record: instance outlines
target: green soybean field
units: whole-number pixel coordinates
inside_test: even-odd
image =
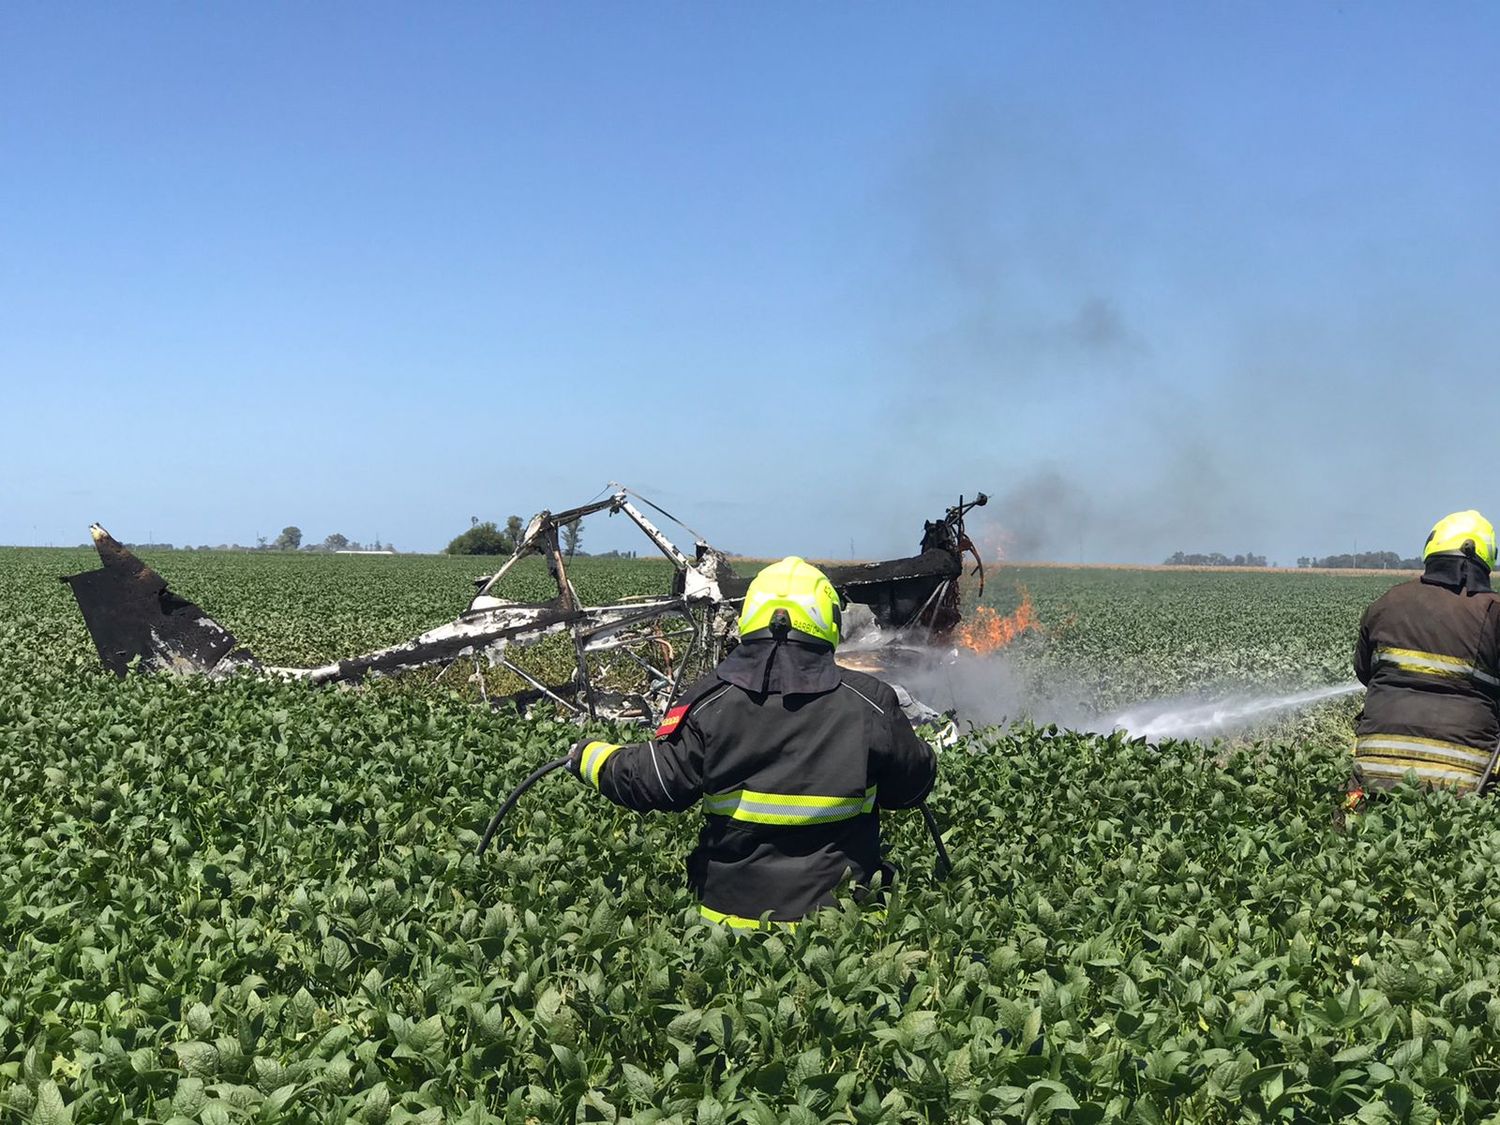
[[[0,549],[0,1122],[950,1122],[1489,1121],[1500,1109],[1500,834],[1492,803],[1407,787],[1357,817],[1340,816],[1357,696],[1211,743],[1146,741],[1030,721],[961,728],[930,801],[956,865],[944,880],[916,813],[883,814],[898,877],[880,911],[846,900],[796,927],[738,934],[699,920],[682,874],[699,818],[626,814],[559,773],[534,788],[479,859],[478,834],[509,788],[584,733],[626,741],[639,731],[530,719],[480,704],[459,675],[327,689],[241,674],[225,681],[104,673],[61,576],[95,565],[88,550]],[[1000,568],[984,597],[1001,614],[1032,598],[1041,624],[1006,652],[1025,683],[1060,685],[1100,714],[1138,699],[1229,684],[1324,685],[1345,680],[1359,612],[1399,576]],[[455,615],[485,564],[475,559],[165,552],[143,556],[269,663],[311,663],[396,641]],[[661,591],[670,577],[664,563],[581,559],[575,577],[586,601]]]

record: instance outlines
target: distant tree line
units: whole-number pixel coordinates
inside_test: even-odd
[[[1331,555],[1323,557],[1304,556],[1297,559],[1297,568],[1358,569],[1423,569],[1422,559],[1404,558],[1392,551],[1370,551]],[[1242,567],[1264,567],[1268,565],[1266,557],[1252,553],[1229,556],[1216,552],[1208,554],[1178,552],[1165,560],[1164,565],[1175,566]]]
[[[480,521],[477,516],[471,518],[470,528],[450,541],[444,552],[453,555],[511,555],[526,532],[521,517],[511,514],[502,529],[493,521]],[[581,550],[581,519],[563,525],[560,547],[569,558],[587,554]]]
[[[1423,569],[1423,561],[1418,558],[1404,558],[1392,551],[1378,551],[1340,554],[1323,557],[1299,557],[1296,564],[1300,568],[1359,569]]]
[[[362,544],[358,541],[349,539],[341,533],[336,532],[329,535],[320,543],[302,545],[300,549],[305,552],[324,553],[342,551],[396,551],[392,544],[381,542],[378,537],[370,544]]]
[[[1208,554],[1188,553],[1178,551],[1164,561],[1164,565],[1177,566],[1246,567],[1267,567],[1266,556],[1252,554],[1238,554],[1232,557],[1216,552]]]
[[[338,532],[331,533],[320,543],[304,543],[302,530],[295,526],[287,526],[271,544],[267,545],[263,537],[259,540],[257,549],[283,551],[301,551],[315,553],[326,553],[340,551],[395,551],[394,545],[381,543],[378,536],[372,544],[362,544]]]
[[[392,544],[381,542],[378,537],[372,544],[365,545],[338,532],[331,533],[321,542],[304,544],[302,530],[296,526],[288,525],[273,542],[261,535],[253,548],[236,543],[213,546],[204,544],[195,548],[190,545],[184,545],[183,550],[214,551],[265,551],[323,553],[343,550],[356,551],[396,551]],[[168,550],[175,549],[172,543],[125,543],[131,550]]]

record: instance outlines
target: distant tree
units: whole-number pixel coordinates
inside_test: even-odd
[[[295,551],[300,547],[302,538],[301,529],[295,526],[286,526],[273,544],[274,549]]]
[[[325,539],[323,544],[325,548],[331,551],[336,551],[348,548],[349,540],[341,533],[335,532],[328,535]]]
[[[1243,567],[1257,567],[1262,568],[1266,566],[1266,557],[1252,553],[1240,554],[1230,557],[1220,552],[1206,554],[1177,552],[1165,560],[1163,565],[1174,566]]]
[[[509,550],[513,551],[524,535],[524,529],[521,518],[515,515],[507,517],[505,533],[511,544]]]
[[[562,547],[568,557],[572,558],[577,554],[581,541],[581,518],[570,522],[563,527]]]
[[[1423,569],[1423,561],[1416,558],[1402,558],[1398,553],[1390,551],[1370,551],[1372,552],[1347,553],[1309,559],[1307,565],[1327,569]]]
[[[268,550],[268,545],[267,538],[258,534],[256,542],[256,550]]]
[[[492,520],[472,525],[469,529],[453,539],[446,548],[446,553],[453,555],[499,555],[510,554],[514,549],[515,541],[513,537],[501,531]]]

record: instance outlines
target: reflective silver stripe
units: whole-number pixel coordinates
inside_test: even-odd
[[[585,780],[597,789],[599,785],[600,772],[604,764],[612,754],[621,748],[619,745],[596,741],[590,743],[584,748],[580,771]]]
[[[656,746],[655,741],[648,743],[651,754],[653,766],[664,795],[670,800],[671,796],[666,787],[657,756]]]
[[[712,691],[692,705],[693,709],[699,714],[710,705],[723,697],[731,685],[726,682],[716,689]]]
[[[1473,773],[1450,771],[1413,765],[1399,765],[1368,761],[1360,761],[1359,770],[1366,775],[1380,775],[1399,778],[1404,776],[1407,772],[1414,772],[1420,780],[1434,780],[1452,781],[1469,787],[1477,784],[1478,778]]]
[[[852,691],[862,699],[880,714],[884,715],[885,713],[883,709],[862,692],[855,688],[847,682],[841,681],[840,686],[847,688]]]
[[[1389,664],[1402,670],[1418,674],[1451,677],[1469,677],[1489,685],[1500,687],[1500,679],[1466,660],[1446,655],[1387,646],[1378,646],[1375,655],[1375,662]]]
[[[1374,735],[1359,738],[1356,742],[1356,756],[1373,751],[1393,751],[1397,753],[1382,756],[1399,756],[1403,753],[1440,758],[1470,766],[1481,772],[1487,765],[1491,754],[1476,749],[1450,743],[1441,743],[1436,740],[1406,739],[1395,736]]]

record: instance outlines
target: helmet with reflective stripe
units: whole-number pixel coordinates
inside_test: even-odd
[[[1475,510],[1467,510],[1448,515],[1437,523],[1428,536],[1423,555],[1424,560],[1436,554],[1459,553],[1471,554],[1487,570],[1492,569],[1496,561],[1497,551],[1495,530],[1492,524]]]
[[[739,636],[744,637],[770,628],[781,613],[790,629],[836,647],[840,639],[841,612],[839,595],[822,571],[798,557],[788,557],[763,569],[752,581],[746,593],[738,626]]]

